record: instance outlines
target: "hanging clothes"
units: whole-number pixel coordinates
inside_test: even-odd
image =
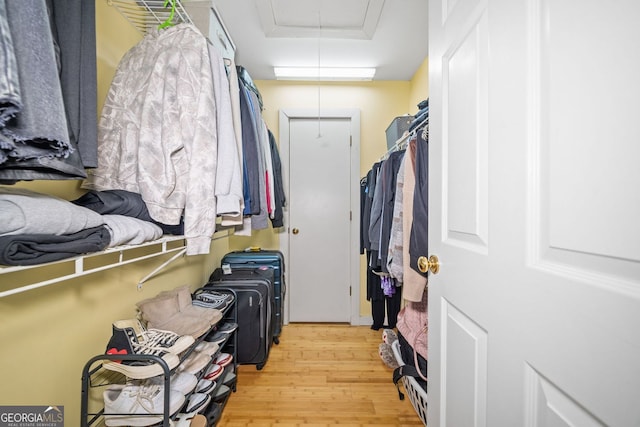
[[[226,226],[242,224],[242,207],[243,202],[242,174],[233,122],[231,104],[231,96],[229,88],[229,82],[224,64],[223,59],[214,47],[208,42],[208,48],[212,74],[214,99],[216,110],[217,162],[215,184],[216,206],[216,215],[221,217],[221,224]]]
[[[417,139],[415,136],[409,140],[407,151],[408,153],[403,185],[403,244],[402,253],[403,273],[403,298],[408,301],[420,301],[426,288],[427,282],[427,278],[411,267],[410,262],[411,258],[409,253],[413,220],[413,213],[415,185],[415,172]]]
[[[417,132],[415,172],[415,188],[413,198],[413,219],[410,237],[410,244],[409,248],[410,260],[410,266],[414,271],[419,272],[417,261],[419,257],[428,255],[428,127],[426,127]],[[426,278],[427,273],[419,273]]]
[[[405,149],[391,153],[383,163],[381,170],[382,180],[382,212],[380,228],[380,243],[378,255],[380,260],[380,265],[381,271],[388,273],[387,262],[389,243],[393,218],[393,212],[394,206],[396,185],[398,172],[400,165],[405,154]]]
[[[283,209],[286,205],[286,197],[283,184],[281,160],[275,138],[272,132],[268,129],[269,141],[271,150],[274,179],[274,212],[271,218],[272,226],[274,228],[283,227]]]
[[[210,60],[206,40],[192,24],[179,24],[163,30],[152,30],[135,46],[127,52],[119,63],[105,102],[99,122],[98,147],[99,167],[92,172],[82,187],[96,190],[119,189],[140,193],[153,219],[164,224],[178,224],[184,213],[184,220],[187,255],[208,254],[216,222],[215,186],[217,159],[216,109]]]
[[[53,23],[52,33],[59,49],[60,80],[69,131],[69,138],[77,148],[84,168],[93,168],[97,166],[97,97],[96,40],[95,2],[82,0],[69,0],[61,1],[47,0]]]

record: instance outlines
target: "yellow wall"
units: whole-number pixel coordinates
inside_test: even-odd
[[[102,353],[111,335],[112,321],[135,317],[135,302],[155,295],[160,291],[187,284],[194,289],[204,283],[213,269],[219,264],[221,256],[228,251],[228,238],[215,241],[212,245],[212,253],[207,256],[184,257],[172,264],[158,276],[145,283],[141,292],[136,289],[137,282],[171,256],[165,255],[152,259],[62,282],[0,299],[0,340],[3,350],[0,354],[2,381],[0,388],[0,405],[64,405],[67,426],[80,425],[81,377],[84,364],[90,357]],[[114,8],[108,6],[106,0],[96,0],[99,97],[101,106],[117,64],[124,53],[139,40],[140,36]],[[70,200],[82,194],[77,181],[35,181],[18,185],[37,191],[55,195]],[[27,283],[42,280],[46,269],[40,268],[19,273],[0,274],[0,291],[14,288],[19,283]]]
[[[408,107],[412,114],[415,114],[418,110],[417,104],[428,97],[429,91],[428,68],[428,58],[426,58],[418,69],[414,74],[410,83],[409,107]]]

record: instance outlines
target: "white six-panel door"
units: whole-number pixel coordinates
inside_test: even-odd
[[[640,2],[633,0],[606,1],[550,0],[430,0],[429,19],[430,100],[429,251],[440,256],[441,272],[429,279],[429,425],[458,427],[611,426],[640,426],[640,101]]]
[[[280,145],[283,164],[283,175],[288,202],[284,212],[287,235],[280,240],[282,250],[287,262],[287,280],[288,288],[285,304],[288,308],[286,319],[292,322],[346,322],[359,324],[359,157],[360,119],[358,109],[330,109],[320,112],[302,109],[288,109],[280,111]]]

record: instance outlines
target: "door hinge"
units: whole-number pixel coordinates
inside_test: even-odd
[[[352,288],[350,285],[349,290],[349,296],[352,296]]]
[[[350,134],[350,147],[352,147],[352,137]]]
[[[349,218],[351,222],[353,218],[352,211],[349,212]]]

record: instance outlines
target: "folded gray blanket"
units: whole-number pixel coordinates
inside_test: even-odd
[[[0,191],[0,235],[35,234],[45,234],[60,235],[74,233],[85,229],[99,226],[104,224],[104,220],[101,215],[89,209],[79,206],[60,198],[31,191],[25,189],[2,187]]]
[[[25,234],[5,236],[0,236],[0,263],[6,265],[14,265],[18,266],[33,265],[61,260],[88,253],[98,252],[106,248],[110,240],[110,234],[105,226],[100,226],[61,236],[45,234]]]

